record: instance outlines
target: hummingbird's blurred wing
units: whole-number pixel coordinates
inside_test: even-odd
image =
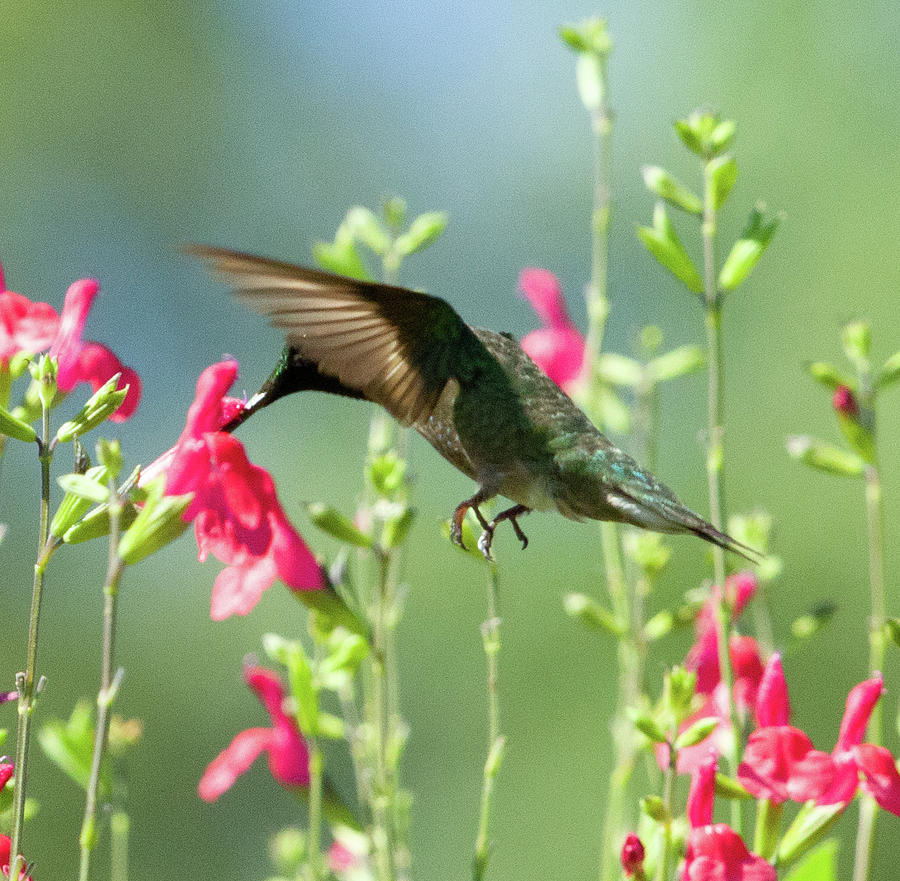
[[[287,263],[214,247],[191,245],[186,252],[205,260],[214,272],[228,280],[240,301],[267,317],[273,326],[283,331],[289,346],[314,364],[322,374],[336,378],[345,387],[386,408],[399,421],[407,425],[427,420],[465,351],[484,348],[451,306],[442,299],[397,287],[343,277]]]

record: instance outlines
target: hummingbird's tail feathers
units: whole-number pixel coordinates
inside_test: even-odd
[[[369,399],[385,407],[397,420],[408,425],[427,420],[449,380],[455,377],[461,347],[482,346],[455,311],[442,299],[402,288],[345,277],[220,248],[192,245],[186,251],[204,260],[215,273],[230,282],[238,299],[268,318],[271,324],[284,332],[289,347],[302,359],[311,363],[319,375],[333,379],[335,386],[323,389]]]
[[[681,504],[673,505],[664,503],[664,507],[669,513],[672,522],[681,528],[676,531],[687,531],[711,543],[740,556],[755,564],[759,564],[764,557],[760,552],[736,540]]]

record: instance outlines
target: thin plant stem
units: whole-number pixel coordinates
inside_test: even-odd
[[[307,743],[309,755],[308,847],[309,855],[310,881],[320,881],[324,876],[321,849],[322,797],[323,782],[322,767],[322,756],[318,738],[307,736]]]
[[[88,782],[83,821],[79,839],[80,851],[79,881],[89,881],[91,855],[97,840],[97,811],[101,772],[108,742],[111,708],[116,698],[124,671],[121,667],[113,676],[118,593],[125,564],[118,553],[122,503],[113,479],[110,485],[109,519],[110,523],[108,566],[103,590],[104,600],[103,623],[103,643],[101,669],[101,684],[97,696],[97,711],[91,767]]]
[[[677,774],[677,752],[671,743],[669,749],[669,762],[665,774],[663,796],[663,805],[666,815],[663,825],[663,846],[655,881],[668,881],[670,874],[670,869],[672,858],[672,818],[674,787]]]
[[[491,563],[488,568],[487,617],[482,626],[482,635],[487,667],[488,729],[488,753],[484,767],[478,827],[473,868],[473,879],[480,881],[484,878],[491,850],[489,835],[489,822],[494,782],[502,762],[505,739],[500,733],[499,672],[500,632],[500,620],[497,609],[498,573],[496,564]]]
[[[725,520],[722,481],[724,456],[723,423],[724,386],[723,382],[724,362],[722,350],[722,313],[716,273],[717,212],[709,173],[704,173],[704,202],[702,231],[704,266],[704,292],[708,366],[707,409],[707,468],[710,520],[717,529],[722,529]],[[732,774],[736,772],[741,752],[741,732],[732,695],[733,675],[730,656],[731,612],[725,598],[725,563],[724,550],[715,544],[712,549],[714,566],[714,597],[719,666],[732,734],[726,756]],[[732,825],[739,834],[741,830],[741,808],[739,800],[733,800],[731,813]]]
[[[865,475],[871,609],[869,641],[870,645],[869,672],[883,670],[885,655],[885,607],[883,499],[879,471],[876,463],[866,467]],[[861,798],[856,840],[853,881],[864,881],[868,876],[871,857],[874,846],[877,806],[871,795],[865,795]],[[882,716],[880,701],[873,710],[867,729],[867,742],[880,745],[882,738]]]
[[[44,589],[46,568],[54,546],[49,542],[50,470],[54,450],[50,440],[50,408],[44,403],[42,410],[42,434],[38,447],[41,472],[41,492],[39,522],[38,554],[34,570],[32,599],[29,623],[25,671],[16,678],[19,693],[17,734],[15,756],[15,777],[13,803],[13,822],[11,840],[11,851],[13,862],[10,877],[18,877],[20,869],[24,867],[24,859],[20,856],[22,848],[28,757],[32,717],[34,712],[36,693],[35,682],[40,613]]]
[[[118,809],[113,811],[110,818],[110,881],[128,881],[128,853],[130,826],[130,817],[124,810]]]

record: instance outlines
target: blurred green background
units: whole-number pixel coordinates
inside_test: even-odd
[[[150,461],[179,435],[198,372],[227,352],[241,360],[243,388],[252,393],[273,364],[281,342],[262,320],[243,311],[177,248],[187,241],[209,242],[308,262],[312,242],[331,238],[347,207],[402,194],[413,212],[445,208],[452,222],[440,244],[403,266],[402,281],[447,297],[470,322],[523,335],[535,321],[514,290],[519,269],[536,264],[558,272],[580,324],[589,263],[590,147],[587,118],[574,90],[574,57],[555,36],[559,24],[594,14],[607,16],[615,47],[610,66],[615,110],[609,349],[629,353],[641,325],[659,323],[670,345],[703,341],[701,310],[642,250],[633,231],[653,210],[638,169],[651,161],[696,184],[696,168],[670,128],[672,120],[705,103],[738,120],[739,176],[722,234],[732,240],[757,198],[788,215],[767,256],[725,309],[727,497],[731,512],[761,506],[773,513],[785,569],[772,594],[777,639],[786,646],[790,621],[819,599],[840,604],[826,635],[785,659],[795,716],[820,748],[832,748],[847,690],[866,673],[867,570],[861,486],[807,471],[786,457],[783,438],[798,430],[837,440],[828,395],[802,369],[813,358],[839,359],[840,325],[860,315],[872,319],[876,361],[900,348],[897,143],[900,103],[896,12],[889,4],[652,2],[458,2],[442,5],[374,2],[18,3],[0,3],[0,254],[10,289],[60,306],[68,282],[92,274],[103,284],[87,335],[110,344],[144,379],[143,407],[120,431],[130,463]],[[133,879],[173,874],[199,879],[266,877],[265,836],[293,819],[294,805],[259,766],[214,807],[198,801],[194,787],[205,765],[240,729],[263,723],[263,712],[240,680],[240,661],[266,631],[303,632],[304,612],[278,585],[248,618],[212,623],[207,608],[217,564],[199,565],[188,537],[126,574],[118,658],[128,671],[117,710],[146,722],[145,747],[130,765]],[[539,514],[526,523],[532,546],[522,555],[511,534],[500,533],[503,729],[510,741],[496,796],[491,878],[577,878],[593,876],[609,761],[608,720],[613,708],[614,648],[566,619],[560,602],[564,591],[602,591],[597,528]],[[470,490],[469,483],[414,437],[417,519],[406,571],[411,590],[400,635],[404,709],[411,729],[404,779],[415,795],[412,840],[416,878],[463,878],[469,871],[486,734],[481,621],[485,613],[483,573],[442,539],[437,525]],[[252,458],[273,470],[285,505],[318,552],[333,550],[300,515],[302,500],[326,500],[350,511],[357,496],[369,409],[363,405],[313,395],[283,402],[241,431]],[[38,667],[50,680],[38,714],[67,715],[75,699],[96,691],[104,547],[59,554],[50,571]],[[15,447],[4,461],[0,516],[10,529],[3,544],[5,636],[0,653],[5,683],[22,666],[37,510],[38,463]],[[659,474],[693,508],[707,508],[700,428],[706,419],[702,373],[669,386],[663,394]],[[38,880],[73,876],[81,794],[35,751],[32,782],[42,805],[26,839]],[[889,612],[897,607],[900,392],[893,391],[879,413],[886,498]],[[682,538],[655,604],[671,602],[709,572],[702,543]],[[900,821],[886,816],[879,825],[877,879],[894,878]],[[900,668],[889,651],[885,725],[895,750]],[[658,646],[649,670],[654,680],[687,648],[687,633]],[[345,756],[336,749],[328,766],[340,785],[350,785]],[[845,870],[855,827],[855,807],[842,822]],[[7,705],[0,723],[13,728],[16,709]]]

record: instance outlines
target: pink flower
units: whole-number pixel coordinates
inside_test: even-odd
[[[623,844],[620,855],[620,859],[623,870],[626,876],[631,876],[636,875],[643,876],[643,864],[645,857],[645,848],[640,838],[635,833],[630,833],[626,838]]]
[[[4,876],[9,877],[11,857],[11,840],[8,836],[0,834],[0,870]],[[19,875],[20,881],[31,881],[31,876],[24,876],[24,868]]]
[[[11,779],[14,773],[14,765],[10,763],[0,763],[0,791],[4,788],[9,780]]]
[[[880,747],[860,744],[872,712],[883,691],[882,677],[877,675],[854,687],[849,694],[836,746],[830,755],[815,749],[808,736],[801,730],[784,723],[760,727],[750,735],[738,773],[739,782],[755,796],[779,803],[788,799],[800,802],[814,800],[818,805],[846,804],[853,798],[859,785],[860,770],[867,776],[863,784],[886,810],[900,809],[900,778],[895,787]],[[767,668],[760,697],[764,704],[756,713],[761,720],[780,721],[786,719],[788,702],[786,685],[779,684],[780,661]],[[885,750],[888,762],[893,763],[890,753]]]
[[[853,756],[857,767],[864,775],[865,779],[863,785],[882,808],[900,817],[900,778],[895,761],[889,750],[884,747],[867,744],[863,744],[852,748]]]
[[[59,390],[69,392],[79,383],[87,381],[95,392],[116,373],[121,373],[117,388],[130,387],[127,396],[115,414],[110,418],[114,421],[125,421],[135,412],[141,398],[141,382],[137,373],[132,369],[123,365],[112,351],[100,343],[82,341],[82,334],[94,299],[99,291],[98,281],[91,279],[83,279],[72,283],[66,293],[59,327],[50,349],[50,354],[58,359],[59,368],[57,380]]]
[[[692,773],[692,780],[687,801],[686,811],[688,819],[692,828],[712,824],[715,789],[715,780],[717,761],[715,752],[711,750],[707,757]]]
[[[11,357],[21,352],[32,354],[45,350],[53,342],[59,327],[59,317],[56,312],[49,304],[31,301],[22,295],[5,289],[2,270],[0,265],[0,367],[7,369]]]
[[[777,875],[775,868],[762,857],[749,853],[741,837],[727,824],[720,823],[692,829],[688,839],[685,864],[682,873],[682,881],[776,881]]]
[[[211,617],[219,621],[233,614],[245,615],[256,605],[264,591],[279,577],[292,590],[315,590],[325,586],[321,568],[280,507],[272,477],[264,469],[249,462],[241,441],[217,429],[228,422],[239,408],[239,402],[225,395],[237,375],[237,363],[231,359],[208,367],[198,379],[195,399],[188,411],[185,428],[175,447],[147,469],[150,474],[166,473],[166,495],[194,494],[182,517],[186,522],[194,521],[199,560],[203,561],[211,554],[227,565],[216,579],[212,594]]]
[[[198,785],[198,793],[203,800],[213,802],[232,786],[238,777],[247,771],[261,753],[267,752],[270,772],[275,780],[285,788],[309,787],[309,757],[306,745],[295,720],[284,712],[285,689],[280,678],[276,673],[261,667],[249,666],[244,669],[244,679],[264,705],[273,723],[271,728],[251,728],[237,734],[229,746],[209,764]]]
[[[543,269],[530,268],[522,271],[519,277],[519,287],[538,315],[544,327],[527,334],[521,341],[522,348],[546,374],[564,389],[570,389],[583,373],[585,350],[584,339],[572,322],[567,312],[564,298],[558,281],[552,273]]]
[[[850,417],[858,416],[859,406],[852,391],[845,385],[839,385],[835,390],[832,399],[832,405],[835,411]]]

